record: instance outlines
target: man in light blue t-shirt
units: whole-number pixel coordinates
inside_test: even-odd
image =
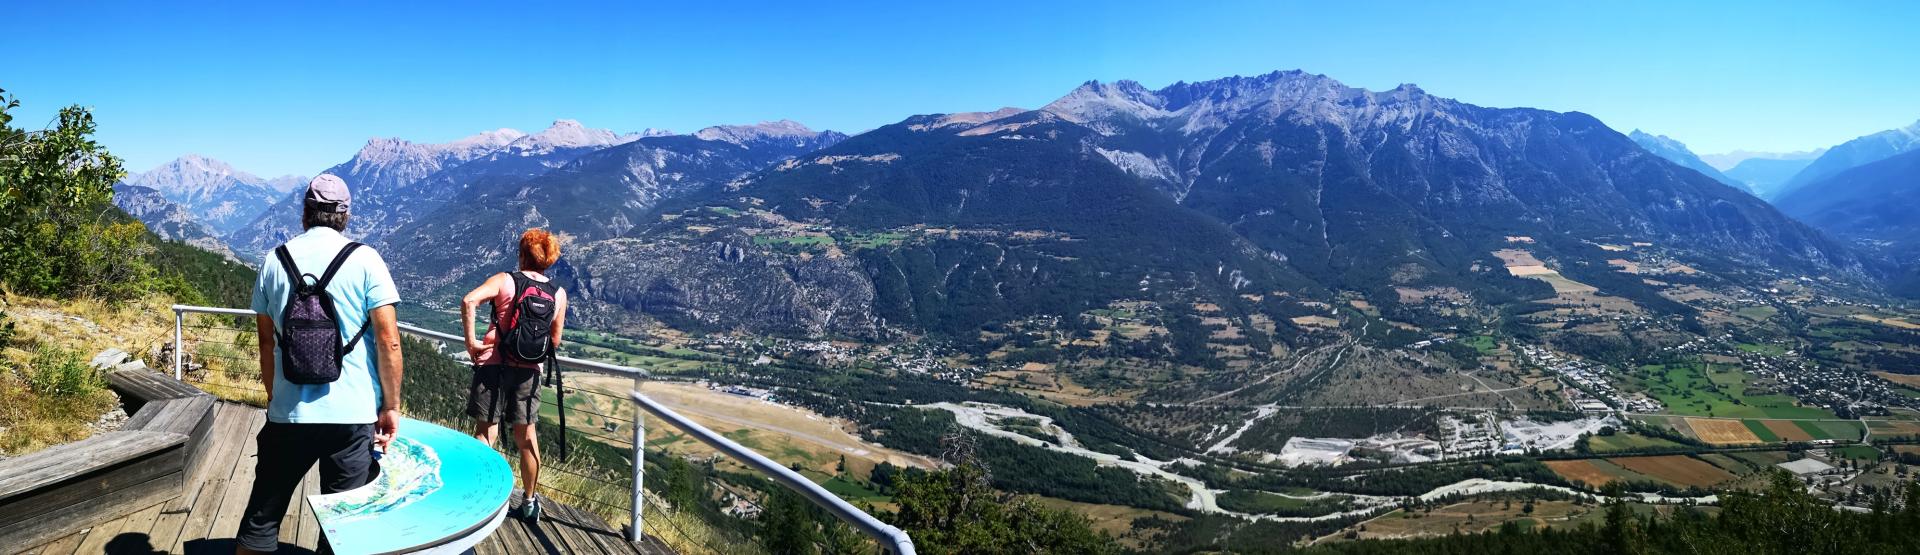
[[[365,332],[340,361],[338,378],[328,383],[296,384],[287,380],[276,339],[295,278],[313,285],[350,242],[344,235],[352,197],[344,181],[334,175],[321,175],[310,181],[303,203],[303,233],[283,244],[300,277],[290,276],[274,253],[265,257],[252,297],[260,346],[261,379],[269,394],[268,420],[256,439],[258,449],[257,470],[245,513],[237,533],[238,553],[270,553],[277,550],[280,522],[300,480],[316,463],[320,464],[322,493],[344,492],[367,484],[376,473],[375,450],[383,451],[397,432],[402,363],[395,305],[400,299],[385,262],[372,248],[361,246],[346,255],[326,287],[343,340]]]

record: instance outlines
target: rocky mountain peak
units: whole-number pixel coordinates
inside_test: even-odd
[[[798,138],[800,139],[811,138],[820,134],[801,124],[791,120],[784,119],[776,121],[764,122],[748,125],[722,125],[705,128],[695,132],[694,136],[701,139],[739,144],[770,139]]]
[[[555,121],[546,129],[534,134],[520,137],[508,144],[507,148],[523,156],[548,153],[561,149],[603,147],[629,142],[641,136],[637,134],[620,135],[610,130],[589,128],[572,119],[560,119]]]

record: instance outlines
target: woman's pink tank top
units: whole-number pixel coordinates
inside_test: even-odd
[[[501,289],[493,299],[493,317],[482,340],[484,344],[495,345],[501,330],[496,329],[498,323],[507,321],[515,308],[512,303],[517,292],[513,288],[511,277],[508,286]],[[490,347],[481,351],[477,364],[484,365],[504,365],[516,367],[538,369],[539,365],[510,359],[494,347]],[[521,273],[532,280],[545,283],[548,279],[539,272],[525,271]]]

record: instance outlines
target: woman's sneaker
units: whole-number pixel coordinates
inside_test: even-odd
[[[527,495],[520,509],[520,518],[529,522],[538,522],[541,512],[539,502],[540,498],[536,495]]]

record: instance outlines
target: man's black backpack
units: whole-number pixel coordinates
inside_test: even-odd
[[[344,359],[366,333],[365,325],[348,340],[344,342],[335,303],[326,289],[334,275],[354,251],[363,245],[349,242],[333,259],[323,274],[312,283],[308,283],[309,274],[301,274],[284,244],[274,251],[287,276],[290,286],[289,297],[283,312],[278,333],[281,356],[281,375],[289,382],[296,384],[322,384],[334,382],[339,378]]]
[[[509,320],[504,327],[496,328],[505,331],[499,337],[499,347],[508,358],[527,363],[543,363],[553,356],[552,329],[557,310],[557,287],[551,280],[544,282],[536,281],[519,272],[510,272],[514,287],[513,309],[508,315]]]

